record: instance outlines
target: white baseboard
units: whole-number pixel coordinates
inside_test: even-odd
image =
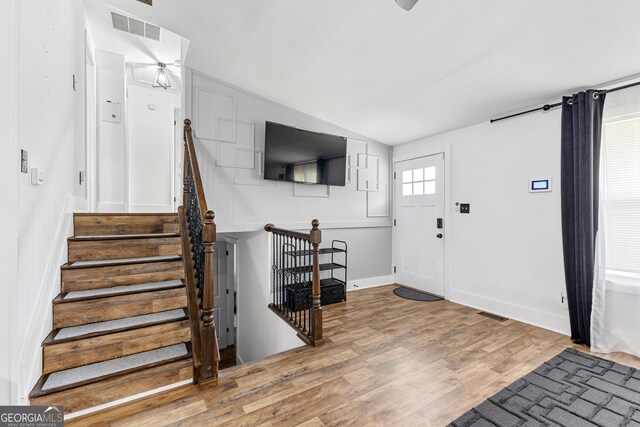
[[[75,198],[74,207],[74,211],[77,212],[88,212],[89,208],[88,207],[88,202],[86,198],[76,196]]]
[[[130,204],[129,208],[129,212],[136,213],[161,213],[165,212],[169,213],[173,212],[173,204]]]
[[[186,385],[192,384],[194,379],[188,379],[182,381],[164,386],[134,395],[101,405],[75,412],[64,416],[65,421],[93,413],[130,402],[146,397],[166,391]]]
[[[56,231],[56,239],[50,251],[44,276],[40,285],[39,290],[34,302],[29,324],[19,355],[18,390],[17,388],[18,404],[24,405],[28,404],[28,394],[42,373],[42,358],[41,343],[52,328],[52,301],[60,290],[60,266],[67,261],[67,237],[72,236],[73,222],[74,196],[68,194],[63,210],[60,214]]]
[[[386,276],[381,276],[361,279],[349,280],[347,284],[347,292],[352,291],[386,285],[395,283],[392,275],[388,275]]]
[[[449,289],[447,293],[447,299],[453,302],[502,316],[546,329],[566,335],[570,335],[570,328],[568,316],[564,317],[553,313],[544,312],[527,307],[520,306],[490,298],[452,289]]]
[[[101,213],[122,213],[127,212],[127,207],[126,203],[120,202],[97,202],[97,211]]]

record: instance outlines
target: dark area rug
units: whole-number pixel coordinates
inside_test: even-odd
[[[467,426],[531,426],[604,427],[615,426],[640,427],[640,372],[633,368],[586,354],[572,349],[567,349],[541,366],[466,413],[449,425],[454,427]]]
[[[443,300],[443,298],[421,292],[412,289],[401,287],[394,289],[393,293],[398,296],[406,299],[418,301],[425,301],[429,302],[434,301],[439,301]]]

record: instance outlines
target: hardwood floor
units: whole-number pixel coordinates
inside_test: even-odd
[[[274,426],[373,425],[390,426],[443,426],[569,346],[588,352],[585,347],[573,346],[568,337],[512,320],[501,322],[478,315],[478,310],[446,301],[424,303],[401,299],[392,294],[395,285],[350,292],[348,302],[324,307],[324,334],[327,344],[318,348],[306,346],[251,363],[221,371],[218,387],[203,389],[191,385],[82,418],[69,421],[66,425],[95,425]],[[640,359],[619,353],[605,357],[640,369]]]

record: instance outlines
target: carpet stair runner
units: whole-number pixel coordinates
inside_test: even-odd
[[[43,355],[42,375],[30,394],[30,404],[35,405],[63,405],[66,414],[93,407],[192,378],[191,335],[178,218],[176,214],[74,214],[74,237],[68,238],[68,262],[61,267],[61,292],[53,301],[53,329],[42,343]]]

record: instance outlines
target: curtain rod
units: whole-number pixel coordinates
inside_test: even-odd
[[[491,123],[527,114],[538,111],[547,111],[551,109],[562,105],[562,102],[558,102],[551,104],[546,104],[540,107],[505,116],[490,120],[490,124]],[[610,93],[640,85],[640,82],[633,83],[605,90],[601,90],[596,92],[597,95],[602,94]]]

